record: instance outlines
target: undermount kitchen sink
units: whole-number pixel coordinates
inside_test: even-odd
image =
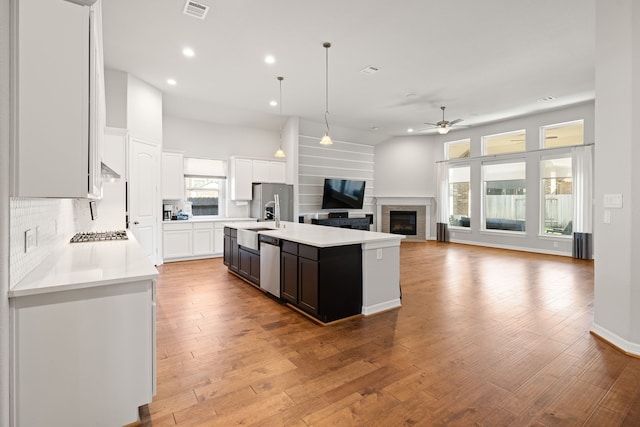
[[[259,236],[258,231],[264,231],[275,230],[275,228],[263,227],[257,227],[253,228],[237,228],[237,239],[238,245],[243,246],[247,248],[255,250],[259,250]]]

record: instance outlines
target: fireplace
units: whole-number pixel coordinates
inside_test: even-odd
[[[396,210],[391,210],[389,213],[389,232],[395,234],[409,235],[413,236],[417,235],[417,229],[416,225],[417,217],[417,211],[404,210],[400,211]]]
[[[405,235],[404,242],[423,242],[426,240],[431,240],[431,236],[430,232],[432,215],[431,210],[435,203],[433,197],[376,197],[376,230],[385,233],[396,233]],[[394,223],[399,222],[395,227],[397,231],[392,231],[391,222],[391,217],[392,211],[395,217],[400,213],[400,218],[394,219]],[[409,231],[409,226],[413,226]],[[402,231],[398,229],[402,227]]]

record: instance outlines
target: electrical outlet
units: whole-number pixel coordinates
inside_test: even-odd
[[[36,247],[37,245],[36,233],[34,229],[29,229],[25,231],[25,253],[28,253]]]
[[[376,252],[376,259],[378,260],[382,260],[383,258],[383,253],[382,249],[377,249]]]
[[[558,248],[559,245],[558,242],[553,242],[553,246],[554,248]]]

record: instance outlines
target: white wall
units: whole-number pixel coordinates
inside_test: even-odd
[[[8,293],[9,287],[9,238],[10,216],[9,200],[11,168],[10,159],[10,85],[9,81],[10,73],[10,9],[9,0],[0,0],[0,427],[9,427],[9,402],[10,398],[9,387],[10,358],[9,309]]]
[[[105,86],[106,122],[106,126],[111,127],[126,129],[127,125],[127,96],[128,76],[126,72],[110,69],[105,69]]]
[[[375,147],[375,178],[376,186],[375,197],[389,197],[393,196],[402,197],[408,196],[419,197],[436,197],[436,187],[435,162],[443,159],[443,153],[442,144],[436,143],[432,135],[412,135],[408,136],[395,137]]]
[[[612,8],[609,1],[598,0],[596,4],[596,95],[596,138],[600,141],[595,150],[595,168],[596,172],[595,193],[594,238],[597,260],[595,267],[595,307],[593,331],[624,350],[640,356],[640,265],[637,261],[640,255],[640,230],[637,220],[640,216],[640,204],[635,201],[640,199],[640,170],[637,166],[640,159],[640,123],[637,119],[640,111],[640,79],[637,74],[640,67],[640,4],[634,0],[622,0],[615,2],[616,7]],[[604,208],[604,194],[621,194],[623,198],[623,207],[619,209]],[[611,219],[609,223],[604,223],[605,209],[610,213]]]
[[[145,82],[130,74],[129,73],[127,88],[127,124],[125,128],[129,131],[132,136],[161,145],[163,140],[162,92]]]
[[[164,141],[163,148],[167,150],[178,150],[184,152],[185,157],[193,157],[219,159],[227,160],[229,156],[235,155],[239,156],[272,158],[279,145],[279,132],[226,125],[171,116],[164,116],[163,126],[164,134]]]

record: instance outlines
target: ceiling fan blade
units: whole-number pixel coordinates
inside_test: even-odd
[[[430,128],[423,128],[414,130],[414,132],[423,132],[434,129],[433,127],[428,127]]]
[[[440,125],[438,124],[430,123],[426,123],[426,121],[424,124],[432,126],[437,127]]]
[[[462,119],[456,119],[454,120],[450,122],[449,121],[449,126],[454,125],[464,120]]]

